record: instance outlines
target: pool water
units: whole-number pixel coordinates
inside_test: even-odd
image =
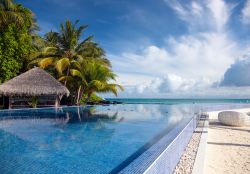
[[[184,105],[130,104],[121,105],[90,107],[68,107],[57,109],[53,108],[47,109],[32,109],[0,112],[0,173],[9,174],[21,174],[38,173],[45,174],[70,173],[74,174],[81,173],[102,174],[117,171],[117,166],[125,167],[130,162],[158,140],[154,137],[162,138],[158,135],[165,135],[180,123],[188,122],[198,109],[191,105]]]

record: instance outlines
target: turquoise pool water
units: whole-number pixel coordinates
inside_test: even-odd
[[[130,104],[90,107],[67,107],[56,109],[55,108],[0,111],[0,173],[9,174],[28,174],[32,173],[47,174],[61,174],[76,173],[96,174],[115,173],[125,167],[164,136],[167,136],[170,131],[177,127],[183,127],[188,123],[191,118],[203,108],[208,109],[227,106],[230,107],[235,106],[227,103],[222,105],[214,104],[166,104],[151,104]],[[171,138],[177,136],[180,130],[172,133]]]
[[[20,174],[25,173],[84,173],[108,173],[117,169],[116,167],[123,163],[123,167],[127,166],[123,162],[136,152],[139,155],[153,144],[152,140],[156,141],[155,136],[160,137],[162,133],[166,134],[179,123],[187,122],[194,115],[194,106],[148,105],[136,104],[138,105],[118,105],[114,106],[82,107],[73,107],[63,108],[59,110],[51,109],[23,110],[1,113],[0,130],[0,173],[11,174],[16,173]]]

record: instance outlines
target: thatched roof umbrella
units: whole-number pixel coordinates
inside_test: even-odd
[[[69,94],[69,90],[48,73],[42,69],[37,67],[34,68],[8,81],[1,85],[0,86],[0,94],[1,94],[5,96],[61,96],[65,95],[68,96]]]

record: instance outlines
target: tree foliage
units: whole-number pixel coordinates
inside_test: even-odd
[[[95,61],[81,60],[83,61],[76,61],[70,70],[70,75],[66,76],[63,76],[58,80],[63,81],[68,80],[72,83],[77,87],[76,102],[78,104],[80,103],[80,99],[84,97],[86,98],[86,102],[90,101],[92,94],[97,93],[95,92],[105,93],[110,92],[117,96],[118,94],[118,89],[123,90],[122,86],[115,83],[112,83],[112,81],[115,82],[116,74],[108,67],[107,66]]]
[[[1,83],[14,77],[21,72],[25,71],[29,60],[27,58],[33,49],[32,40],[31,36],[23,29],[22,30],[18,29],[13,25],[9,25],[5,31],[4,32],[0,32],[0,81]]]
[[[60,32],[55,32],[51,31],[46,34],[44,38],[45,42],[45,46],[37,53],[33,57],[34,60],[30,64],[38,64],[42,68],[46,69],[52,67],[56,70],[57,74],[57,78],[63,75],[69,75],[69,69],[73,62],[79,59],[92,58],[98,59],[98,60],[106,63],[107,65],[110,64],[108,60],[102,57],[105,55],[103,50],[99,47],[97,43],[93,42],[93,37],[89,36],[80,42],[80,38],[87,26],[83,25],[78,26],[78,20],[73,23],[71,21],[67,21],[60,25]]]
[[[26,67],[29,61],[28,58],[30,54],[34,49],[32,42],[32,28],[34,25],[35,21],[34,21],[32,12],[19,4],[15,4],[10,0],[0,0],[0,83],[4,82],[9,79],[14,77],[20,73],[26,70]]]
[[[111,92],[117,96],[118,89],[123,90],[122,86],[115,83],[115,78],[116,76],[112,70],[110,61],[106,57],[105,52],[99,45],[99,44],[93,41],[93,36],[89,36],[83,39],[82,36],[88,25],[78,25],[79,21],[72,22],[68,20],[60,25],[59,32],[49,31],[43,38],[35,33],[38,28],[34,15],[31,11],[20,4],[13,3],[13,0],[0,0],[0,83],[2,83],[31,68],[36,65],[49,71],[54,77],[59,79],[64,85],[68,87],[70,91],[75,103],[79,104],[82,97],[88,101],[93,97],[96,98],[96,93],[101,92]]]
[[[83,33],[87,26],[83,25],[78,26],[78,21],[73,22],[69,21],[64,22],[66,23],[61,24],[59,32],[55,32],[51,31],[46,34],[44,38],[45,46],[40,49],[40,52],[37,52],[33,55],[34,59],[30,64],[31,65],[36,64],[40,67],[46,69],[68,87],[71,93],[71,97],[74,98],[74,103],[80,104],[80,100],[83,96],[87,96],[85,100],[89,101],[92,94],[96,92],[111,92],[117,95],[117,88],[123,88],[119,85],[109,83],[109,80],[115,80],[115,75],[111,69],[111,65],[109,61],[105,56],[105,52],[97,43],[93,41],[93,36],[89,36],[82,40],[81,41],[81,37]]]
[[[8,26],[13,24],[18,28],[23,28],[23,27],[27,28],[30,33],[38,29],[38,26],[36,25],[36,21],[32,12],[31,11],[20,4],[17,4],[12,1],[14,0],[0,0],[0,31],[1,31],[5,30]]]

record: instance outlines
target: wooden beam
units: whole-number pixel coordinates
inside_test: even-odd
[[[56,96],[55,105],[55,107],[59,107],[60,105],[60,100],[58,96]]]

